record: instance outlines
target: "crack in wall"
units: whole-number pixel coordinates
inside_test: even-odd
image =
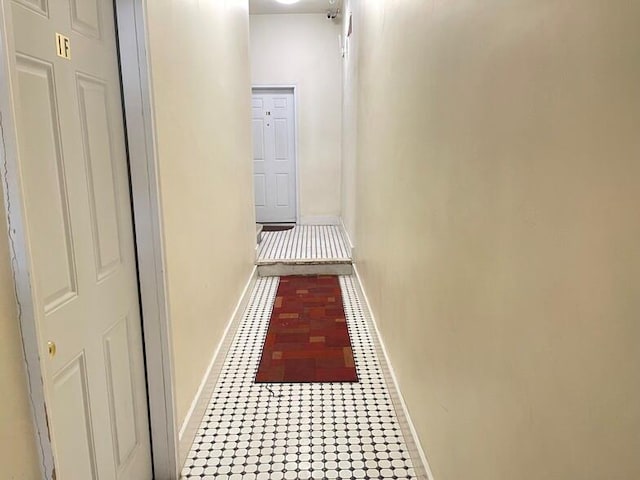
[[[34,420],[38,418],[36,405],[34,404],[32,385],[33,379],[31,370],[29,364],[22,327],[23,315],[23,309],[18,290],[18,277],[19,263],[16,251],[15,229],[12,224],[12,205],[9,193],[10,188],[6,144],[2,112],[0,110],[0,155],[2,155],[2,168],[0,173],[4,189],[4,195],[7,217],[7,228],[9,243],[9,248],[11,269],[14,287],[14,294],[17,310],[18,327],[20,331],[23,360],[26,370],[28,379],[27,384],[29,392],[29,400],[32,413]],[[41,453],[40,457],[42,463],[41,467],[45,477],[50,478],[47,470],[45,450],[42,436],[43,432],[36,426],[37,443]],[[42,376],[38,380],[43,383]],[[45,417],[46,415],[46,404],[45,406]],[[55,475],[52,471],[51,475]]]

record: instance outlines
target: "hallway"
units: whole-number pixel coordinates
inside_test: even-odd
[[[640,1],[600,0],[209,0],[0,0],[0,189],[3,216],[0,229],[0,477],[19,480],[188,480],[205,479],[640,480],[640,140],[640,28]],[[257,233],[266,221],[291,230]]]
[[[182,473],[184,479],[276,480],[287,479],[428,479],[410,431],[369,311],[355,276],[342,274],[339,278],[355,363],[359,379],[356,383],[323,382],[313,383],[255,383],[255,377],[280,277],[270,276],[258,278],[240,323],[233,327],[222,350],[227,351],[225,361],[216,368],[217,381],[203,419],[187,457]],[[285,264],[295,264],[302,261],[329,264],[350,261],[340,226],[298,226],[293,229],[279,232],[264,232],[256,263],[277,260]],[[307,263],[312,270],[315,263]]]
[[[324,479],[427,479],[419,466],[420,460],[409,453],[410,436],[403,426],[401,411],[367,309],[359,294],[353,277],[343,275],[340,279],[359,379],[359,383],[256,384],[254,378],[278,282],[278,277],[265,277],[258,280],[245,313],[226,358],[210,403],[182,473],[185,479],[206,478],[227,478],[235,480]]]

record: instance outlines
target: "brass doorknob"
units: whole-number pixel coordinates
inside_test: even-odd
[[[57,349],[55,342],[49,341],[48,342],[48,350],[50,357],[54,357],[56,355]]]

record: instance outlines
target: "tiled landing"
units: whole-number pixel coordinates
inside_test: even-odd
[[[258,272],[260,276],[307,274],[352,274],[351,255],[340,226],[334,226],[304,225],[295,227],[290,230],[275,232],[262,232],[262,242],[258,246],[257,258]]]
[[[184,479],[273,480],[292,479],[426,479],[417,457],[411,458],[409,451],[415,451],[410,437],[403,435],[404,419],[394,408],[396,394],[386,383],[387,370],[374,337],[370,317],[358,297],[353,276],[342,276],[339,280],[360,383],[255,384],[254,379],[278,283],[278,277],[259,278],[246,311],[227,356],[208,408],[182,472]]]

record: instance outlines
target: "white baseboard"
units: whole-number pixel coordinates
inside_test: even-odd
[[[301,225],[340,225],[340,218],[336,216],[301,216],[298,223]]]
[[[230,345],[235,328],[239,323],[251,297],[252,292],[257,279],[257,267],[254,266],[241,295],[227,324],[220,340],[216,348],[196,394],[179,432],[179,459],[181,468],[185,461],[203,417],[216,384],[220,368],[213,368],[222,366],[227,349]]]
[[[354,244],[344,223],[344,221],[342,217],[340,217],[340,224],[342,228],[343,233],[348,245],[351,250],[352,255],[352,259],[353,257]]]
[[[353,268],[358,286],[363,295],[366,306],[370,314],[372,322],[374,326],[378,341],[385,358],[389,371],[392,380],[402,409],[415,445],[428,478],[428,480],[434,480],[434,476],[430,467],[424,450],[421,444],[416,430],[410,416],[409,411],[402,395],[398,381],[382,337],[374,314],[356,265],[354,263]]]

